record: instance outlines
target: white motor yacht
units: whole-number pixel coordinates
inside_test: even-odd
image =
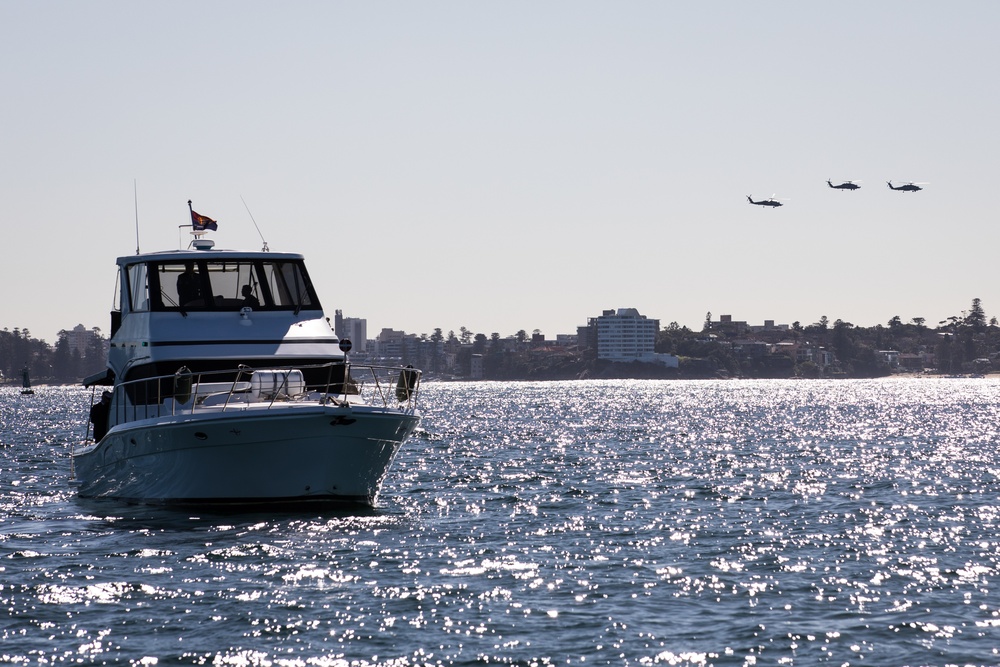
[[[84,380],[94,391],[86,439],[73,450],[74,474],[81,498],[110,498],[137,503],[181,505],[274,505],[316,503],[373,504],[398,449],[417,426],[420,418],[416,405],[421,373],[413,368],[388,368],[349,363],[350,342],[335,336],[309,278],[302,254],[220,250],[198,230],[189,249],[118,257],[118,288],[106,371]]]

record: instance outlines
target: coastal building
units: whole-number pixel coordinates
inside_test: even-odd
[[[776,324],[774,320],[764,320],[763,325],[751,325],[747,322],[734,320],[731,315],[721,315],[719,321],[709,321],[706,323],[708,331],[714,331],[723,332],[729,335],[766,334],[784,334],[790,330],[789,324]]]
[[[796,364],[811,362],[824,369],[833,364],[834,360],[832,352],[822,347],[818,347],[806,341],[784,340],[772,346],[772,353],[788,355]]]
[[[730,335],[743,335],[749,332],[750,328],[746,321],[734,321],[731,315],[721,315],[719,321],[708,321],[706,329],[709,331],[719,331],[724,332]]]
[[[367,353],[367,320],[362,318],[343,318],[344,336],[352,342],[352,349],[354,353]]]
[[[578,340],[578,336],[573,334],[556,334],[555,344],[561,346],[573,346],[577,345]]]
[[[470,358],[470,367],[469,378],[473,380],[479,380],[483,379],[485,375],[484,370],[484,360],[482,354],[472,354]]]
[[[637,361],[662,364],[671,367],[678,367],[678,358],[668,354],[657,354],[654,350],[657,334],[659,330],[659,320],[646,318],[633,308],[621,308],[617,310],[605,310],[601,316],[588,319],[588,327],[592,332],[597,347],[597,359],[617,362],[628,362]]]
[[[902,369],[913,372],[922,372],[926,369],[932,369],[936,367],[936,359],[933,352],[926,349],[922,349],[913,353],[900,353],[898,357],[899,367]]]
[[[879,353],[890,368],[895,369],[899,368],[900,364],[900,352],[896,350],[880,350]]]
[[[368,348],[367,333],[367,320],[363,318],[359,318],[343,317],[341,310],[335,310],[334,330],[335,334],[341,339],[347,338],[353,343],[352,351],[355,353],[366,353]]]
[[[749,331],[756,334],[770,332],[787,332],[790,328],[788,324],[776,324],[774,320],[764,320],[763,325],[749,325]]]
[[[99,328],[87,329],[82,324],[78,324],[71,330],[66,330],[65,334],[70,352],[75,352],[82,356],[86,356],[88,351],[98,342],[104,343]]]
[[[404,343],[407,337],[406,333],[402,331],[397,331],[390,328],[383,328],[376,340],[376,349],[375,354],[380,357],[389,358],[402,358],[404,353]]]

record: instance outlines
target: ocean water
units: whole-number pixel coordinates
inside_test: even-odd
[[[32,397],[4,388],[0,406],[0,661],[17,665],[96,664],[286,665],[1000,665],[1000,380],[919,378],[870,381],[595,381],[551,383],[428,383],[422,388],[423,427],[398,456],[375,510],[219,514],[79,500],[70,483],[69,445],[82,436],[89,391],[41,386]]]

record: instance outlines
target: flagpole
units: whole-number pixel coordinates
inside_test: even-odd
[[[190,225],[192,229],[191,234],[195,240],[200,239],[204,235],[204,231],[199,231],[195,226],[195,216],[192,205],[192,200],[188,200],[191,224]]]

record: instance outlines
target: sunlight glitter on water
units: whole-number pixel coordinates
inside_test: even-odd
[[[69,662],[77,658],[139,662],[151,659],[218,665],[643,664],[979,664],[1000,645],[1000,593],[992,586],[1000,568],[1000,458],[996,450],[1000,382],[924,379],[907,381],[621,382],[427,384],[423,427],[399,455],[375,512],[324,515],[179,515],[166,510],[79,503],[65,485],[65,446],[79,430],[79,393],[45,398],[31,411],[13,409],[17,396],[0,405],[9,428],[3,450],[0,606],[7,615],[0,632],[11,661],[33,664]]]

